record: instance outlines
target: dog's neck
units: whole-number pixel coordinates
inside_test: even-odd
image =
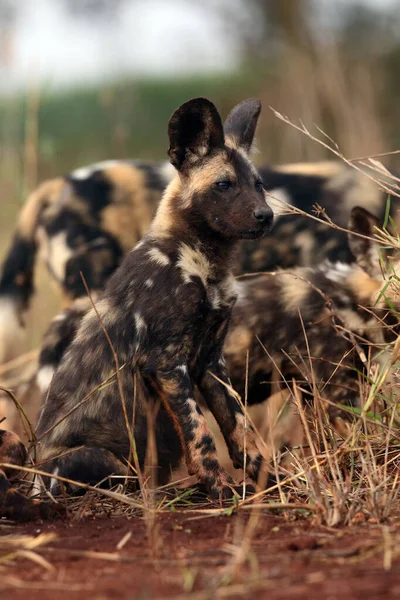
[[[198,210],[188,202],[180,177],[177,176],[166,189],[148,234],[152,239],[169,240],[177,244],[184,243],[201,251],[212,266],[216,279],[223,279],[232,271],[232,267],[238,248],[238,240],[224,235],[212,229],[203,219],[200,210]]]

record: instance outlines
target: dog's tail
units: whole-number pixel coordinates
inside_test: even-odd
[[[34,270],[37,252],[37,229],[40,218],[44,210],[58,198],[65,181],[61,178],[45,181],[29,196],[27,201],[20,213],[17,226],[9,249],[1,268],[0,283],[0,364],[8,361],[19,355],[24,350],[25,330],[25,316],[29,308],[34,291]]]

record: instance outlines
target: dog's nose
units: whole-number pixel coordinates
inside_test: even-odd
[[[263,208],[256,209],[253,214],[257,221],[264,225],[271,225],[273,220],[273,214],[271,209],[267,207],[261,207]]]

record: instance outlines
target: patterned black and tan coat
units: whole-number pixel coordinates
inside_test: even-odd
[[[212,435],[194,396],[194,387],[198,387],[221,429],[235,466],[242,468],[245,460],[247,474],[256,481],[262,461],[251,429],[244,438],[244,416],[230,388],[222,350],[236,296],[232,266],[238,239],[259,239],[270,229],[272,218],[260,176],[248,157],[260,110],[259,101],[244,101],[231,112],[224,126],[213,104],[203,99],[195,99],[181,106],[171,118],[168,130],[170,142],[169,156],[178,173],[167,189],[149,231],[111,277],[101,298],[82,321],[52,380],[39,420],[38,435],[41,441],[41,456],[47,472],[94,484],[112,474],[126,474],[128,464],[134,460],[133,444],[128,431],[132,422],[139,467],[143,467],[147,451],[149,410],[157,410],[154,424],[157,456],[157,482],[165,482],[184,455],[190,473],[196,475],[212,497],[230,496],[236,485],[219,463]],[[50,488],[58,487],[55,478],[50,478]],[[127,406],[125,414],[121,402]]]
[[[316,267],[305,267],[242,276],[236,280],[236,291],[238,295],[224,349],[228,370],[234,389],[245,398],[246,364],[248,354],[248,404],[252,405],[262,402],[280,388],[290,388],[294,379],[300,388],[325,400],[328,413],[333,420],[347,415],[340,407],[360,406],[363,385],[367,380],[367,362],[372,359],[384,360],[386,347],[394,341],[399,331],[400,289],[399,279],[400,265],[397,259],[384,263],[385,252],[373,238],[378,221],[372,214],[359,207],[352,209],[349,224],[349,244],[355,260],[350,264],[327,261]],[[39,361],[38,382],[43,394],[47,393],[53,374],[77,330],[81,320],[90,307],[90,301],[87,297],[76,301],[55,319],[44,339]]]
[[[337,418],[346,416],[346,407],[359,406],[370,363],[386,361],[385,351],[399,334],[400,286],[399,282],[400,266],[398,259],[382,263],[384,251],[372,240],[377,220],[362,208],[354,208],[348,226],[352,233],[366,236],[349,235],[349,242],[356,262],[350,264],[326,262],[318,267],[285,270],[239,278],[236,285],[238,296],[224,350],[229,373],[233,385],[244,397],[247,353],[249,357],[248,401],[251,405],[265,400],[273,389],[290,387],[294,378],[299,387],[314,396],[318,394],[333,424],[342,431],[343,423]],[[44,340],[40,358],[39,381],[46,399],[54,372],[71,343],[82,319],[92,304],[87,297],[76,301],[54,320]],[[13,518],[30,518],[36,515],[46,516],[49,508],[40,504],[30,504],[12,489],[4,474],[0,472],[0,511]],[[0,431],[0,461],[21,464],[25,457],[24,449],[16,437]],[[117,403],[103,408],[98,414],[86,415],[86,423],[79,426],[90,428],[94,422],[103,423],[99,439],[114,435],[110,424],[116,421],[116,414],[121,410]],[[168,452],[162,458],[163,447],[159,447],[160,462],[173,468],[176,464]],[[98,464],[95,460],[90,467],[95,469]],[[143,456],[145,450],[139,448],[139,453]],[[70,475],[80,475],[72,470]],[[88,453],[88,461],[94,457]]]
[[[400,263],[398,257],[388,260],[384,250],[373,238],[379,223],[373,215],[361,207],[354,207],[351,213],[349,224],[349,242],[355,261],[349,264],[327,261],[316,267],[305,267],[239,277],[237,284],[238,299],[233,314],[230,331],[224,350],[230,376],[235,388],[242,396],[245,392],[244,366],[248,352],[249,360],[248,396],[250,405],[262,402],[278,389],[290,389],[293,381],[311,397],[316,394],[324,401],[327,412],[333,423],[337,418],[351,415],[352,411],[346,412],[346,407],[360,407],[363,393],[369,376],[368,365],[375,360],[381,363],[389,358],[386,351],[400,333]]]
[[[147,232],[163,191],[174,175],[173,167],[168,163],[120,160],[100,163],[76,170],[64,177],[45,182],[30,196],[21,212],[17,228],[11,246],[2,266],[0,280],[0,364],[13,358],[24,350],[24,323],[34,292],[34,271],[38,256],[46,264],[51,277],[56,282],[64,297],[64,305],[85,294],[80,272],[93,292],[104,289],[105,283],[122,259],[143,236]],[[337,162],[318,163],[285,165],[274,168],[261,168],[260,172],[265,188],[274,198],[275,225],[271,235],[256,242],[241,241],[239,256],[234,268],[236,274],[249,272],[314,265],[327,258],[334,261],[351,262],[351,254],[345,233],[324,224],[300,215],[277,215],[284,203],[293,205],[310,214],[314,205],[320,205],[337,225],[346,227],[351,208],[361,202],[382,221],[385,213],[387,193],[382,193],[374,183],[353,169]],[[398,200],[393,196],[391,210],[392,217],[399,223]]]

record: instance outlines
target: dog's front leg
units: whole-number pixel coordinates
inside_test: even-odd
[[[224,358],[221,354],[218,359],[209,365],[208,369],[199,383],[199,388],[209,408],[213,414],[219,426],[227,444],[229,452],[235,468],[243,468],[246,464],[246,472],[253,480],[257,482],[262,462],[262,457],[257,446],[255,433],[249,423],[245,429],[245,418],[228,376]]]
[[[230,498],[235,491],[241,494],[241,486],[238,487],[219,462],[213,437],[202,412],[194,398],[192,385],[186,364],[182,364],[167,372],[156,372],[156,386],[159,394],[180,436],[189,473],[196,476],[201,483],[205,485],[209,494],[215,498]]]

